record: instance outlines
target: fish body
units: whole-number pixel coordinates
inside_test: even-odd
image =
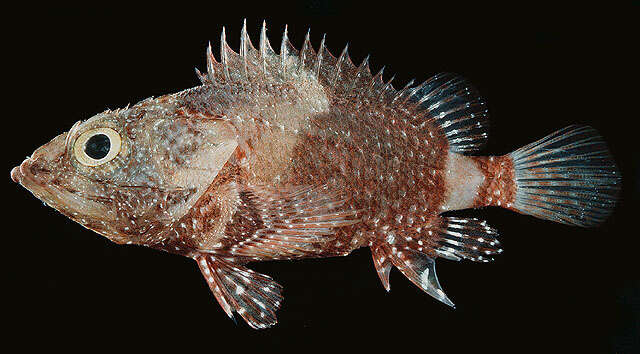
[[[466,80],[451,74],[440,74],[414,87],[412,82],[399,90],[369,71],[367,58],[358,67],[351,62],[346,49],[336,58],[325,48],[323,39],[317,52],[311,46],[308,34],[300,50],[293,48],[285,31],[278,55],[272,50],[263,25],[258,48],[252,46],[244,26],[238,54],[228,48],[223,29],[219,63],[208,46],[206,74],[196,70],[202,85],[180,92],[150,99],[122,109],[104,112],[74,126],[37,150],[11,173],[11,177],[49,205],[75,221],[117,243],[142,245],[194,258],[220,305],[231,318],[236,311],[252,328],[264,328],[277,323],[275,313],[282,301],[281,286],[270,278],[245,267],[252,261],[343,256],[361,247],[369,247],[382,284],[389,291],[389,272],[394,266],[421,289],[445,304],[454,305],[441,288],[435,270],[435,259],[489,261],[502,251],[496,230],[479,219],[440,216],[441,212],[494,205],[545,219],[580,226],[594,226],[606,219],[615,205],[621,177],[602,139],[588,126],[570,126],[504,156],[474,156],[488,139],[488,113],[485,102]]]

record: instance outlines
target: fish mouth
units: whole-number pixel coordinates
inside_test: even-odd
[[[37,160],[31,157],[27,157],[19,166],[15,167],[11,170],[11,178],[14,182],[18,183],[28,190],[38,198],[56,209],[60,210],[64,208],[62,200],[67,198],[60,198],[60,195],[65,193],[65,191],[49,184],[45,182],[51,177],[50,171],[40,169],[40,172],[36,172],[37,166],[36,162]]]
[[[20,165],[13,168],[10,173],[11,179],[28,190],[37,198],[67,216],[75,220],[90,218],[94,220],[106,220],[106,216],[109,215],[107,208],[103,205],[95,202],[84,197],[75,191],[56,185],[52,182],[56,177],[53,172],[42,167],[37,158],[31,157],[27,157]]]

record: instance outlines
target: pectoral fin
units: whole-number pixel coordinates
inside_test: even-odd
[[[339,193],[324,186],[299,186],[278,190],[262,186],[246,186],[242,185],[238,197],[239,202],[232,219],[226,226],[225,235],[218,249],[223,249],[230,255],[253,261],[261,260],[288,259],[320,255],[324,250],[323,245],[332,238],[337,228],[352,225],[360,221],[357,210],[352,209],[345,198]],[[205,253],[216,250],[200,250]]]

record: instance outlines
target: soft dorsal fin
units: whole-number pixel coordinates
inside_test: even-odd
[[[394,101],[410,106],[418,117],[416,123],[421,124],[430,123],[440,127],[448,139],[450,151],[461,153],[475,152],[487,142],[489,125],[487,105],[468,81],[461,77],[450,73],[442,73],[434,76],[416,87],[405,90],[399,91]]]

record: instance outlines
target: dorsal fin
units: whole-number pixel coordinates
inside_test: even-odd
[[[323,34],[323,37],[320,43],[316,58],[314,65],[313,71],[316,77],[319,76],[320,72],[320,68],[322,67],[322,61],[324,58],[325,46],[326,34]]]
[[[342,67],[343,62],[346,60],[350,60],[348,54],[348,42],[347,44],[340,55],[337,61],[336,65],[336,69],[333,80],[332,81],[333,86],[335,86],[340,74]]]
[[[273,49],[272,49],[266,34],[266,21],[263,21],[263,23],[260,36],[259,47],[261,62],[263,73],[266,77],[267,73],[267,62],[269,57],[275,55]]]
[[[299,57],[298,70],[300,70],[313,60],[315,53],[311,45],[310,40],[310,29],[307,30],[303,44],[299,53]]]
[[[286,61],[290,51],[292,47],[291,43],[289,41],[287,33],[288,27],[286,24],[284,30],[280,47],[280,55],[281,71],[284,76],[286,73],[286,65],[287,65]]]
[[[247,32],[246,25],[246,18],[243,21],[243,26],[241,32],[240,43],[240,47],[239,52],[243,62],[243,70],[245,78],[248,78],[248,72],[247,57],[249,50],[253,48],[249,37]]]
[[[334,57],[326,47],[326,36],[322,38],[318,51],[314,52],[310,40],[310,30],[306,35],[301,50],[297,51],[288,39],[287,26],[285,28],[278,56],[273,50],[266,35],[266,20],[262,24],[258,51],[252,46],[247,32],[245,19],[242,30],[239,55],[228,47],[224,28],[221,37],[221,63],[217,62],[213,56],[210,44],[207,50],[207,76],[195,71],[203,83],[218,81],[225,82],[244,78],[248,80],[256,79],[280,81],[292,80],[304,71],[308,75],[314,76],[326,87],[333,90],[334,95],[357,95],[370,101],[400,108],[414,117],[412,124],[418,127],[429,125],[439,127],[448,140],[450,151],[458,153],[468,153],[476,151],[485,144],[488,136],[488,111],[484,101],[467,81],[458,76],[446,73],[438,74],[419,85],[412,87],[413,80],[401,90],[394,89],[391,83],[392,78],[386,82],[383,80],[384,66],[375,76],[371,75],[368,57],[356,68],[349,57],[347,45],[338,58]],[[290,61],[289,57],[298,57]]]
[[[224,75],[226,80],[231,80],[229,72],[229,52],[233,52],[229,46],[227,45],[225,27],[223,26],[221,35],[220,46],[220,52],[222,66]]]
[[[347,89],[360,92],[364,87],[366,85],[371,81],[371,74],[369,66],[369,55],[367,55],[355,71],[350,84]]]
[[[207,72],[208,80],[212,83],[215,79],[215,74],[216,70],[215,68],[218,64],[214,56],[213,55],[212,50],[211,43],[208,44],[206,56],[207,60]]]
[[[459,76],[448,73],[442,73],[434,76],[420,85],[411,90],[400,99],[410,109],[414,111],[417,118],[414,124],[419,125],[429,123],[440,127],[449,141],[449,150],[458,153],[467,153],[476,151],[487,142],[489,125],[487,105],[468,81]]]

